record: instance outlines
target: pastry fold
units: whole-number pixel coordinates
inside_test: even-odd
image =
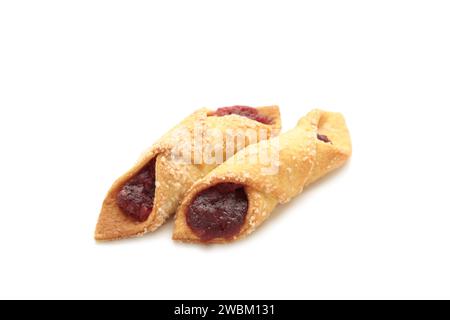
[[[305,187],[330,172],[343,165],[351,155],[352,150],[350,135],[342,114],[323,111],[317,109],[310,112],[300,120],[295,128],[272,139],[248,146],[229,159],[206,176],[195,183],[185,196],[177,212],[173,235],[173,239],[188,242],[224,243],[236,240],[244,237],[251,233],[270,216],[277,204],[285,203],[302,192]],[[228,237],[218,237],[205,239],[191,228],[187,220],[191,204],[203,193],[222,184],[232,184],[242,186],[247,197],[248,207],[243,223],[237,233]],[[266,159],[272,159],[270,164],[266,161],[262,161],[263,155]],[[197,220],[203,218],[200,214]]]
[[[270,124],[266,124],[235,114],[220,116],[216,116],[213,111],[206,109],[200,109],[189,116],[166,134],[147,151],[141,157],[135,165],[113,183],[105,198],[98,220],[95,233],[95,240],[113,240],[141,235],[155,230],[163,224],[176,210],[185,193],[194,183],[216,167],[219,163],[205,163],[201,161],[194,162],[195,154],[198,154],[198,146],[193,144],[199,136],[201,140],[200,154],[207,152],[208,148],[224,144],[221,136],[207,135],[208,130],[215,130],[223,135],[231,129],[244,131],[250,129],[256,132],[267,132],[267,136],[257,134],[257,141],[279,134],[281,125],[278,106],[257,107],[258,114],[271,119]],[[154,199],[151,213],[145,221],[137,221],[124,213],[117,203],[117,194],[126,183],[135,176],[148,164],[155,159],[155,186]],[[183,143],[191,144],[190,162],[181,160],[173,156]],[[242,146],[236,146],[231,155],[252,142],[246,139]],[[225,151],[223,157],[226,157]]]

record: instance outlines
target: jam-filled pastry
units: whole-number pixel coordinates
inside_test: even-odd
[[[300,120],[295,128],[275,138],[250,145],[236,154],[193,185],[186,195],[178,209],[175,221],[173,239],[188,242],[215,243],[225,243],[242,238],[253,232],[261,223],[267,219],[277,204],[286,203],[301,192],[305,187],[333,170],[343,165],[352,153],[350,136],[342,114],[313,110]]]
[[[219,108],[215,112],[204,109],[199,110],[188,117],[165,135],[146,152],[135,165],[112,185],[104,201],[98,221],[95,234],[96,240],[112,240],[141,235],[147,232],[153,231],[163,224],[176,210],[185,193],[195,181],[203,177],[220,163],[209,161],[205,162],[203,155],[209,151],[211,155],[215,155],[212,149],[218,145],[223,146],[222,156],[224,160],[247,145],[268,138],[279,133],[281,125],[279,110],[277,106],[255,108],[240,106]],[[236,143],[231,150],[226,149],[226,141],[222,136],[233,130],[243,132],[250,129],[258,133],[253,140],[245,138],[240,144]],[[189,144],[189,162],[173,156]],[[208,134],[209,130],[218,131],[219,135]]]

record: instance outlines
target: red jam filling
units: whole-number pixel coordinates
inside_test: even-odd
[[[318,134],[317,133],[317,138],[322,141],[326,143],[331,143],[331,141],[326,135]]]
[[[135,220],[142,222],[146,221],[152,211],[155,194],[155,170],[156,158],[154,158],[121,188],[116,197],[117,203],[120,208],[126,215]]]
[[[225,107],[219,108],[211,115],[220,117],[233,114],[242,116],[259,122],[265,124],[272,124],[272,119],[264,115],[258,113],[260,112],[255,108],[250,107],[246,106],[231,106],[229,107]]]
[[[187,215],[187,224],[201,240],[206,241],[216,238],[231,238],[239,232],[244,223],[248,210],[248,199],[243,186],[231,183],[222,183],[200,192],[190,205]]]

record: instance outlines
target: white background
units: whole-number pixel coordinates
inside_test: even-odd
[[[0,8],[0,298],[236,298],[450,298],[449,138],[450,78],[450,9],[448,1],[197,1],[183,1],[1,1]],[[144,238],[96,245],[93,234],[101,203],[112,182],[132,165],[143,150],[194,109],[205,106],[213,108],[236,104],[257,105],[280,104],[285,129],[292,127],[300,117],[315,106],[344,113],[352,134],[355,155],[346,167],[306,190],[303,195],[275,211],[272,218],[246,240],[229,245],[207,247],[174,243],[171,239],[172,223]]]

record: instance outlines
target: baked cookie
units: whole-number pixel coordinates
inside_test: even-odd
[[[225,243],[242,238],[251,233],[268,218],[277,204],[286,203],[299,194],[308,185],[344,164],[351,155],[352,150],[350,136],[343,117],[339,114],[317,110],[313,110],[300,120],[295,128],[275,138],[248,146],[229,159],[223,164],[195,183],[185,196],[177,212],[172,239],[189,242],[214,243]]]

